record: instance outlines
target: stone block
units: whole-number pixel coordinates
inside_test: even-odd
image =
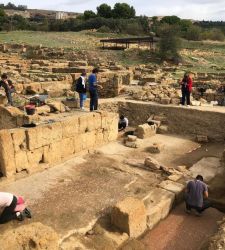
[[[81,152],[83,149],[83,145],[82,136],[81,135],[77,135],[77,136],[73,138],[74,148],[75,154]]]
[[[79,133],[79,118],[77,116],[74,116],[67,118],[61,122],[62,128],[62,134],[63,138],[66,138],[73,137],[77,134]]]
[[[207,143],[208,141],[208,136],[204,135],[198,135],[196,136],[197,142],[202,143]]]
[[[74,139],[72,138],[66,138],[62,140],[61,143],[61,154],[62,158],[66,158],[73,155],[75,153],[74,144]]]
[[[150,137],[156,134],[156,125],[150,125],[147,123],[142,125],[139,125],[137,128],[135,132],[135,134],[138,138],[143,139]]]
[[[171,98],[161,98],[161,99],[160,103],[164,105],[167,105],[171,103]]]
[[[154,123],[157,127],[158,129],[160,127],[161,123],[161,121],[158,121],[150,118],[150,119],[147,120],[147,123],[150,125],[154,125]]]
[[[21,150],[25,150],[27,149],[26,138],[25,130],[23,129],[13,129],[12,131],[11,129],[11,134],[13,141],[14,148],[15,152],[17,152]]]
[[[154,154],[155,153],[159,153],[164,149],[165,145],[161,143],[153,143],[153,145],[149,147],[148,146],[148,150],[149,152]]]
[[[79,107],[80,103],[79,105],[79,99],[77,99],[73,101],[65,100],[63,102],[64,105],[70,108],[79,108],[80,106]]]
[[[26,170],[29,170],[33,168],[37,168],[40,164],[44,163],[44,149],[43,147],[41,148],[35,149],[31,151],[27,151],[27,157],[29,165],[29,169]]]
[[[28,158],[27,156],[27,152],[22,150],[19,151],[15,153],[15,157],[16,171],[18,172],[22,172],[20,171],[25,170],[29,168]]]
[[[160,188],[155,188],[144,198],[144,202],[147,212],[147,225],[149,229],[151,229],[159,222],[167,216],[172,208],[174,202],[175,196],[175,194],[173,193]]]
[[[62,158],[62,146],[61,142],[55,142],[51,144],[44,147],[44,157],[43,159],[44,163],[51,164],[60,163]]]
[[[42,105],[44,106],[36,107],[36,112],[37,114],[50,113],[51,112],[51,108],[47,105]]]
[[[118,203],[113,207],[111,215],[111,222],[112,224],[123,232],[127,233],[130,237],[137,237],[141,235],[145,232],[146,228],[146,209],[144,204],[143,201],[130,197],[129,197],[124,200]]]
[[[14,152],[13,140],[9,131],[7,130],[1,130],[0,133],[0,170],[3,174],[4,176],[9,177],[16,173],[15,157]]]
[[[132,135],[128,135],[127,140],[127,141],[131,142],[135,142],[137,140],[137,136]]]
[[[183,184],[175,182],[168,180],[164,181],[159,184],[159,187],[171,192],[175,194],[176,198],[179,202],[182,197],[185,186]]]
[[[139,143],[136,141],[130,141],[126,140],[125,142],[125,146],[127,147],[134,148],[138,148],[139,147]]]
[[[96,131],[96,136],[95,140],[96,146],[102,145],[104,142],[104,137],[102,129],[100,129]]]
[[[146,168],[153,170],[159,170],[161,166],[159,162],[153,158],[152,157],[148,157],[145,159],[145,163],[144,163]]]
[[[159,127],[157,132],[160,134],[168,134],[169,128],[168,130],[168,126],[164,125],[163,125]]]

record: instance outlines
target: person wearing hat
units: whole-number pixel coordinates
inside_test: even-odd
[[[11,94],[16,91],[15,90],[15,89],[13,85],[12,86],[12,81],[8,80],[8,78],[7,73],[6,75],[5,73],[1,75],[0,87],[3,87],[5,91],[7,99],[8,99],[8,105],[14,106],[13,105],[12,96]]]
[[[17,197],[14,195],[10,193],[4,192],[0,192],[0,224],[3,224],[16,219],[20,221],[23,221],[25,217],[30,218],[31,218],[31,212],[26,207],[26,205],[24,199],[21,197]]]

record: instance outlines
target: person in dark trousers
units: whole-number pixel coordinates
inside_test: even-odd
[[[121,115],[118,123],[118,130],[121,131],[126,129],[127,126],[128,128],[128,119],[123,115]]]
[[[192,74],[190,73],[185,73],[183,78],[181,82],[181,89],[182,93],[181,104],[184,105],[185,105],[185,101],[189,107],[190,103],[190,97],[192,90],[193,81],[192,78]]]
[[[89,76],[88,81],[89,85],[90,101],[90,111],[93,111],[98,109],[98,87],[102,88],[102,86],[98,84],[97,79],[97,75],[99,71],[98,68],[94,68],[91,75]]]
[[[87,90],[86,85],[86,74],[84,71],[78,79],[76,83],[76,92],[80,93],[79,94],[80,102],[80,109],[84,110],[84,102],[86,99],[86,94]]]
[[[201,215],[202,212],[211,206],[211,205],[208,199],[208,190],[207,185],[202,181],[204,181],[202,176],[201,175],[197,175],[197,177],[193,180],[188,182],[185,192],[186,212],[191,214],[191,210],[194,209],[196,213],[196,215]]]
[[[29,209],[27,209],[24,201],[22,197],[17,197],[14,195],[10,193],[2,192],[0,192],[0,224],[3,224],[16,219],[20,221],[24,220],[25,217],[30,218],[31,218],[31,213]]]
[[[15,90],[15,89],[12,83],[12,81],[8,80],[8,78],[6,74],[2,74],[0,83],[0,87],[3,87],[5,91],[7,99],[8,99],[8,105],[14,106],[13,105],[12,96],[11,94],[16,91]]]

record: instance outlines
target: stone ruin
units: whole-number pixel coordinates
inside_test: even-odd
[[[210,110],[186,109],[177,106],[180,100],[180,92],[177,83],[178,75],[182,76],[183,72],[179,72],[179,68],[167,65],[158,70],[158,66],[146,65],[140,65],[136,67],[124,67],[112,62],[99,62],[101,69],[99,80],[103,87],[99,94],[102,99],[99,112],[90,113],[77,110],[78,105],[77,96],[73,91],[73,84],[83,71],[90,73],[94,65],[90,63],[98,59],[91,60],[83,54],[69,55],[66,51],[39,47],[34,48],[26,46],[5,46],[1,47],[0,63],[1,71],[7,73],[14,83],[21,98],[37,94],[47,94],[50,98],[44,106],[36,107],[36,115],[30,116],[25,113],[20,104],[15,107],[4,107],[4,97],[0,109],[0,172],[1,176],[0,183],[9,180],[16,180],[21,176],[27,176],[49,169],[68,160],[86,153],[92,153],[100,147],[119,140],[118,133],[118,114],[123,114],[128,117],[131,128],[131,134],[119,141],[119,147],[126,146],[126,150],[133,150],[131,156],[135,157],[135,149],[140,155],[145,150],[149,156],[143,159],[127,158],[122,162],[112,163],[113,172],[109,174],[114,175],[116,170],[136,178],[125,185],[127,191],[125,197],[117,192],[119,198],[110,203],[109,216],[106,220],[110,228],[104,225],[105,219],[101,215],[87,228],[68,232],[64,237],[50,227],[37,223],[27,225],[1,233],[1,240],[7,241],[6,248],[16,248],[21,242],[25,248],[50,249],[71,249],[71,245],[86,250],[92,243],[93,249],[99,249],[99,237],[105,241],[108,249],[118,249],[130,239],[139,237],[148,230],[153,229],[159,222],[167,217],[173,207],[180,203],[186,182],[192,175],[191,170],[185,166],[170,167],[157,160],[157,155],[168,153],[166,144],[167,136],[172,135],[191,138],[199,143],[220,142],[225,140],[224,121],[224,110],[215,111]],[[224,96],[217,92],[217,88],[223,81],[223,76],[218,74],[206,74],[196,73],[196,88],[193,92],[193,102],[198,100],[202,104],[208,104],[212,101],[219,101]],[[220,230],[210,243],[210,249],[215,249],[215,245],[222,246],[223,232],[223,223]],[[28,52],[33,55],[37,55],[35,59],[25,59],[20,56]],[[210,87],[203,94],[197,91],[204,84]],[[166,142],[154,142],[153,138],[159,134]],[[17,236],[23,233],[27,236],[19,240]],[[137,189],[133,189],[132,183],[139,184]],[[115,161],[123,151],[116,153]],[[99,152],[100,157],[105,158],[104,153]],[[140,191],[140,186],[147,188]],[[93,156],[98,159],[97,153]],[[72,103],[68,98],[73,98]],[[224,163],[224,154],[222,160]]]

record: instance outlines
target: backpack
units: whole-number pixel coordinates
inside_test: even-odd
[[[79,93],[81,93],[82,92],[84,87],[83,88],[82,79],[83,78],[79,77],[75,84],[75,91]]]

